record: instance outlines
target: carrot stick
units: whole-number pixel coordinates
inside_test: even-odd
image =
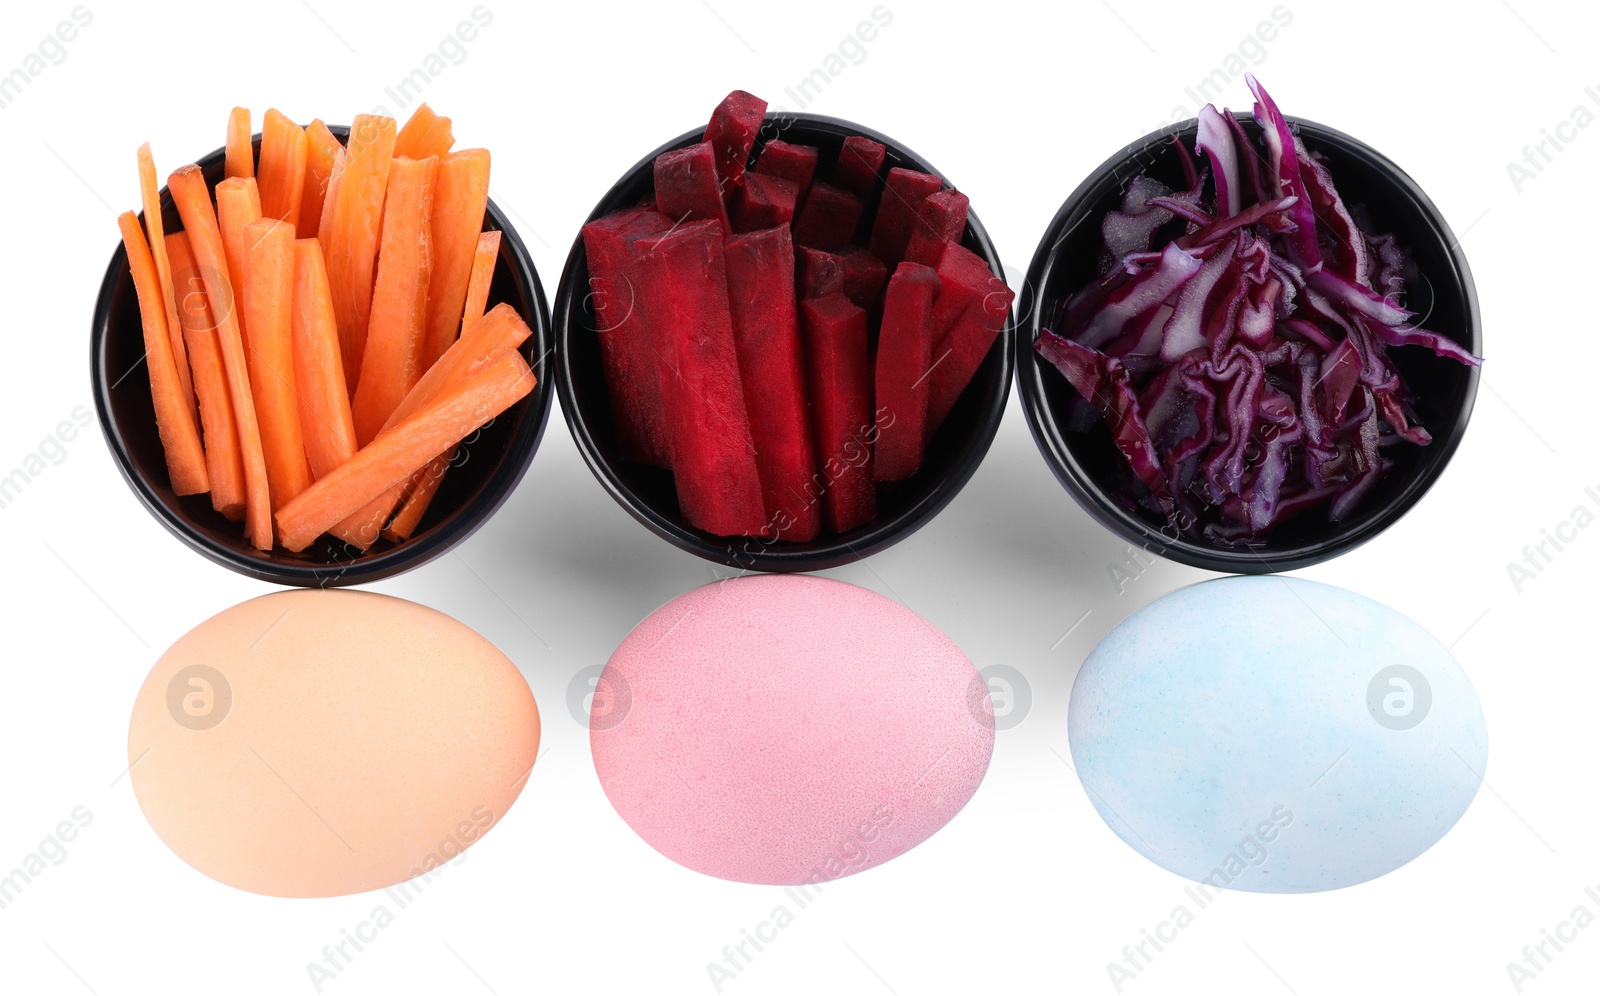
[[[507,349],[518,349],[531,335],[531,330],[509,303],[498,304],[465,334],[421,377],[384,426],[385,431],[423,406],[462,383],[479,369],[493,356]]]
[[[318,481],[276,514],[282,544],[291,551],[303,550],[325,531],[389,488],[404,481],[442,451],[459,442],[532,391],[535,378],[523,357],[513,349],[499,352],[473,377],[405,418],[326,477]]]
[[[165,306],[168,336],[171,341],[174,365],[192,416],[197,416],[192,382],[181,325],[175,304],[174,276],[167,249],[156,171],[148,141],[139,147],[137,154],[143,212],[151,251]]]
[[[246,225],[248,278],[243,295],[244,333],[252,394],[258,405],[261,438],[272,506],[275,511],[312,483],[306,455],[296,384],[291,323],[294,276],[294,229],[289,223],[268,218]]]
[[[338,192],[342,182],[343,174],[349,158],[347,150],[342,146],[335,151],[334,162],[330,172],[317,233],[317,237],[322,247],[326,264],[327,253],[332,242],[333,219],[338,199]]]
[[[368,444],[420,376],[429,282],[432,261],[430,223],[437,159],[394,159],[384,207],[382,239],[367,336],[352,407],[358,445]]]
[[[197,398],[213,507],[229,519],[237,520],[243,517],[246,504],[242,462],[236,434],[235,423],[215,327],[207,302],[203,280],[195,264],[187,235],[180,231],[166,235],[166,249],[178,281],[176,292],[177,309],[193,374],[193,383]]]
[[[297,225],[297,238],[317,238],[328,186],[335,160],[344,147],[320,119],[314,119],[305,130],[307,138],[307,153],[299,219]]]
[[[437,457],[407,484],[402,506],[381,534],[392,541],[399,541],[410,537],[433,499],[451,462],[451,453],[445,453]],[[479,235],[460,328],[469,329],[483,317],[500,243],[501,232],[494,230]]]
[[[432,364],[458,335],[479,235],[482,231],[490,177],[490,155],[486,149],[470,149],[448,155],[440,160],[433,211],[432,228],[435,259],[429,290],[426,344],[423,351],[423,364]]]
[[[362,551],[368,550],[382,534],[393,512],[405,497],[411,482],[407,479],[391,487],[353,513],[326,530],[330,535]]]
[[[424,101],[413,113],[398,133],[393,155],[417,159],[433,157],[442,157],[447,154],[454,143],[451,118],[436,115]]]
[[[306,454],[313,478],[320,479],[353,456],[356,450],[355,433],[323,258],[319,243],[313,237],[295,241],[292,329],[294,342],[294,368]]]
[[[385,424],[384,431],[465,380],[491,357],[502,350],[519,348],[532,332],[510,304],[502,303],[473,325],[422,377]],[[396,485],[329,530],[338,538],[364,550],[373,543],[406,493],[409,481]],[[437,457],[448,460],[449,451],[442,451]]]
[[[380,243],[384,203],[397,129],[393,118],[364,114],[356,116],[351,128],[345,167],[338,179],[335,203],[323,246],[333,300],[347,382],[352,389],[358,386],[372,299],[375,265]]]
[[[264,456],[239,325],[232,306],[233,294],[221,235],[202,172],[193,164],[182,167],[169,176],[168,185],[188,237],[217,327],[217,338],[233,408],[245,480],[247,537],[260,550],[269,550],[273,544],[270,500]]]
[[[242,107],[234,107],[230,113],[228,120],[225,147],[225,177],[254,177],[254,159],[253,140],[250,110]]]
[[[449,456],[436,456],[425,468],[414,475],[408,485],[403,503],[382,535],[393,542],[399,542],[409,538],[414,532],[438,490],[445,472],[450,464]]]
[[[139,303],[153,407],[174,493],[181,496],[209,491],[204,452],[190,406],[174,366],[170,337],[166,325],[166,305],[149,247],[136,214],[130,210],[119,216],[118,221]]]
[[[241,454],[234,434],[235,424],[216,329],[185,326],[185,337],[193,368],[202,424],[213,508],[229,520],[238,521],[244,518],[247,506]]]
[[[227,303],[234,309],[241,308],[248,277],[248,268],[246,264],[247,244],[244,231],[247,226],[261,219],[262,214],[256,179],[249,177],[230,177],[219,182],[215,188],[216,216],[228,269],[233,300]],[[242,311],[235,310],[243,334],[247,335],[245,317]],[[220,309],[214,299],[212,305],[213,313]]]
[[[498,256],[501,239],[500,231],[494,230],[479,234],[474,255],[461,324],[463,330],[471,328],[484,314]]]
[[[308,143],[305,130],[275,109],[269,109],[264,115],[258,181],[263,217],[282,220],[298,228],[307,164]]]

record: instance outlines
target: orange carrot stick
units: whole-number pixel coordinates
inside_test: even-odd
[[[382,531],[382,535],[393,542],[399,542],[409,538],[414,532],[438,490],[445,472],[450,464],[449,456],[437,456],[425,468],[414,475],[408,485],[403,503],[387,527]]]
[[[265,462],[240,329],[232,303],[233,297],[226,256],[204,177],[199,167],[192,164],[181,168],[169,176],[168,185],[188,237],[217,327],[217,338],[227,380],[242,457],[246,496],[246,525],[248,538],[258,549],[267,550],[272,546],[272,520]]]
[[[294,279],[294,228],[286,222],[264,218],[245,227],[248,278],[243,295],[244,333],[252,394],[258,406],[261,438],[267,471],[270,500],[275,511],[312,483],[307,461],[296,386],[291,322]]]
[[[437,457],[407,484],[402,506],[381,534],[392,541],[399,541],[410,537],[431,503],[451,462],[451,452]],[[464,310],[461,328],[469,329],[483,317],[500,243],[501,233],[496,230],[482,233],[478,239]]]
[[[204,431],[213,508],[229,520],[238,521],[244,518],[247,506],[242,464],[236,437],[231,435],[235,425],[215,329],[185,328],[185,335],[194,370]]]
[[[297,238],[317,238],[334,161],[344,147],[320,119],[314,119],[305,130],[307,138],[307,154],[299,221],[297,225]]]
[[[155,268],[160,284],[165,305],[168,335],[171,341],[174,364],[192,416],[197,417],[191,375],[187,358],[182,329],[175,302],[174,276],[167,249],[156,171],[148,141],[139,147],[137,156],[144,220]]]
[[[334,162],[330,173],[317,232],[317,237],[323,249],[325,262],[332,241],[333,221],[343,174],[349,158],[347,150],[342,146],[335,151]]]
[[[320,244],[313,237],[295,241],[292,329],[294,342],[294,367],[306,454],[313,478],[320,479],[352,457],[357,450],[349,396],[345,383],[337,333]]]
[[[334,206],[324,242],[325,260],[340,338],[347,383],[353,389],[358,386],[371,306],[377,255],[380,243],[384,203],[397,129],[393,118],[364,114],[355,117],[351,128],[345,167],[338,177]]]
[[[510,305],[502,303],[493,309],[455,342],[441,359],[428,369],[384,425],[385,432],[397,422],[461,383],[499,351],[519,348],[531,335],[531,330]],[[362,549],[370,547],[406,493],[409,482],[402,482],[376,498],[330,530],[335,536]],[[449,452],[443,451],[438,456],[447,460]]]
[[[263,217],[282,220],[298,228],[307,164],[308,141],[305,130],[275,109],[269,109],[264,115],[258,180]]]
[[[174,365],[170,339],[166,325],[166,306],[150,250],[136,214],[129,210],[118,217],[118,221],[139,303],[146,354],[146,362],[158,432],[165,453],[172,489],[177,496],[202,493],[210,490],[205,458],[197,427]]]
[[[410,478],[391,487],[353,513],[326,530],[330,535],[362,551],[368,550],[382,534],[392,514],[407,494],[410,484]]]
[[[498,304],[465,334],[421,377],[384,426],[385,431],[423,406],[464,382],[495,355],[507,349],[518,349],[531,335],[531,329],[509,303]]]
[[[227,265],[233,299],[230,303],[240,324],[242,334],[248,335],[243,312],[237,309],[241,307],[248,279],[246,227],[263,218],[256,179],[249,177],[230,177],[219,182],[215,189],[216,217]],[[218,311],[218,304],[212,301],[213,312]]]
[[[448,155],[440,159],[431,226],[435,256],[429,291],[426,342],[423,352],[423,363],[429,365],[440,356],[458,336],[479,234],[482,230],[487,200],[491,157],[486,149],[470,149]]]
[[[414,160],[398,157],[393,163],[384,209],[382,240],[367,337],[352,406],[358,446],[370,442],[419,377],[432,261],[430,223],[437,159]]]
[[[253,141],[250,110],[242,107],[234,107],[230,113],[228,120],[225,147],[225,177],[251,177],[255,176]]]
[[[474,255],[462,319],[461,330],[469,329],[484,315],[500,247],[501,231],[495,230],[479,234]]]
[[[433,157],[442,157],[447,154],[454,143],[451,118],[437,115],[424,101],[413,113],[398,133],[393,155],[417,159]]]
[[[405,418],[326,477],[319,480],[276,514],[282,544],[291,551],[302,551],[324,532],[390,487],[403,482],[440,452],[454,445],[531,392],[535,378],[523,357],[514,350],[503,350],[464,383]]]
[[[237,520],[243,517],[246,504],[242,462],[236,434],[235,423],[215,327],[206,298],[204,283],[195,263],[186,233],[179,231],[166,235],[166,248],[177,279],[176,296],[177,309],[193,374],[193,383],[197,398],[213,507],[227,518]]]

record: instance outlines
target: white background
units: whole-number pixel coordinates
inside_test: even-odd
[[[1454,832],[1422,857],[1383,879],[1331,894],[1285,897],[1226,894],[1123,991],[1139,993],[1513,993],[1505,967],[1600,885],[1595,781],[1595,580],[1600,528],[1587,529],[1518,593],[1505,567],[1599,490],[1594,411],[1600,355],[1594,309],[1600,127],[1589,126],[1518,192],[1506,167],[1600,88],[1593,5],[1475,0],[1452,6],[1285,0],[1293,21],[1259,52],[1256,70],[1286,111],[1343,129],[1382,150],[1420,181],[1463,240],[1479,285],[1489,356],[1471,430],[1444,478],[1409,516],[1370,545],[1303,574],[1356,590],[1406,612],[1453,648],[1483,700],[1491,736],[1487,784]],[[898,598],[946,632],[981,666],[1013,665],[1031,684],[1032,712],[998,738],[988,779],[956,820],[912,853],[831,887],[723,991],[750,994],[1113,993],[1105,967],[1181,901],[1184,882],[1138,857],[1101,823],[1067,764],[1066,702],[1078,663],[1127,612],[1204,574],[1161,561],[1119,591],[1110,574],[1124,547],[1083,515],[1045,469],[1014,400],[990,454],[972,482],[937,520],[897,547],[832,575]],[[94,821],[0,917],[0,991],[23,993],[312,993],[305,965],[371,912],[378,895],[295,902],[247,895],[206,879],[168,852],[142,818],[123,772],[129,706],[152,661],[177,637],[218,610],[271,590],[192,555],[138,506],[92,427],[0,514],[5,646],[0,693],[0,872],[12,868],[79,805]],[[705,965],[770,913],[781,892],[701,877],[655,854],[614,814],[592,773],[585,729],[567,714],[567,684],[660,603],[714,578],[709,565],[654,538],[603,495],[556,413],[524,483],[489,525],[450,556],[374,588],[441,608],[488,636],[519,664],[543,709],[546,749],[516,807],[323,991],[339,993],[713,993]],[[151,140],[161,174],[219,146],[233,104],[338,122],[393,101],[383,93],[433,53],[473,3],[385,4],[377,14],[339,3],[114,5],[91,0],[94,21],[4,110],[0,475],[21,464],[77,405],[90,406],[87,342],[93,301],[116,236],[114,212],[137,206],[134,147]],[[1056,207],[1082,176],[1125,143],[1195,107],[1186,94],[1270,15],[1274,2],[926,5],[884,0],[894,19],[807,109],[864,123],[919,151],[968,194],[1014,276],[1021,273]],[[494,150],[494,198],[511,213],[551,292],[581,221],[616,176],[659,142],[697,125],[736,86],[796,108],[784,93],[835,51],[876,0],[740,6],[732,0],[526,5],[490,0],[493,21],[423,93],[455,126],[460,145]],[[1525,992],[1590,993],[1600,975],[1600,928],[1586,929]],[[6,4],[0,74],[21,65],[73,3]]]

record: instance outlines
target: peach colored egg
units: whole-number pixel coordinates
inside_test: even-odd
[[[447,615],[407,600],[357,590],[296,590],[265,595],[223,611],[182,636],[156,663],[134,703],[129,732],[130,778],[140,806],[156,833],[182,860],[220,882],[256,893],[284,897],[327,897],[384,888],[445,865],[505,816],[531,772],[541,735],[538,710],[528,685],[513,663],[485,638]]]

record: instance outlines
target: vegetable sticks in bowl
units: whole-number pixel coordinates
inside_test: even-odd
[[[167,186],[182,230],[167,231],[148,145],[138,155],[143,219],[130,210],[118,219],[139,307],[153,411],[174,494],[210,494],[215,512],[244,524],[244,536],[255,550],[299,552],[327,532],[364,552],[381,540],[403,544],[418,527],[460,442],[533,391],[534,374],[519,349],[532,332],[511,304],[486,308],[501,233],[483,233],[491,156],[483,149],[453,151],[452,123],[423,104],[403,127],[382,116],[357,115],[347,145],[319,120],[304,129],[276,110],[268,111],[256,153],[245,108],[229,115],[223,180],[212,190],[197,165],[173,171]]]

